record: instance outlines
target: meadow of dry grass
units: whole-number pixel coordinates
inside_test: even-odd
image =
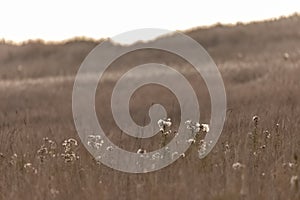
[[[211,153],[203,160],[198,159],[197,146],[191,147],[184,158],[179,159],[171,165],[161,170],[145,174],[129,174],[116,171],[96,162],[80,142],[72,117],[72,88],[76,72],[88,52],[96,46],[97,42],[76,40],[61,44],[47,44],[32,42],[18,46],[1,42],[0,47],[0,189],[0,199],[160,199],[213,199],[217,200],[246,199],[300,199],[299,179],[300,175],[299,161],[300,151],[300,105],[300,78],[300,17],[295,15],[289,18],[266,22],[246,25],[240,24],[231,27],[219,25],[211,28],[190,30],[186,33],[204,45],[217,64],[224,80],[228,101],[227,117],[221,137]],[[191,66],[183,60],[165,52],[148,50],[134,52],[117,60],[110,68],[114,78],[118,78],[118,69],[122,72],[135,65],[156,61],[165,63],[182,71],[194,87],[200,100],[201,114],[201,122],[209,122],[210,112],[209,96],[202,79],[190,71]],[[108,107],[112,88],[114,84],[113,78],[100,82],[96,97],[96,109],[101,124],[113,142],[125,149],[135,151],[141,147],[151,150],[159,147],[160,136],[142,140],[138,140],[121,133],[116,126]],[[139,89],[132,98],[130,105],[132,117],[139,125],[147,122],[147,111],[152,102],[159,102],[166,106],[169,115],[174,121],[174,130],[178,126],[180,113],[176,99],[166,89],[158,87],[151,90],[146,86]],[[69,137],[78,140],[77,146],[72,142],[62,145]],[[256,114],[260,119],[256,122],[252,119]]]

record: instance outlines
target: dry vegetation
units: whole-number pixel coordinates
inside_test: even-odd
[[[226,123],[221,137],[211,153],[203,160],[198,159],[196,148],[191,148],[184,158],[180,158],[173,164],[159,171],[146,174],[128,174],[116,171],[96,162],[79,141],[72,117],[71,100],[74,76],[81,62],[87,54],[98,43],[91,41],[71,41],[64,44],[45,44],[37,42],[31,42],[18,46],[3,42],[0,47],[0,199],[179,199],[291,199],[300,199],[300,162],[300,114],[300,78],[300,17],[296,15],[285,19],[245,25],[241,24],[231,27],[219,25],[208,29],[195,29],[187,33],[201,43],[214,58],[223,76],[228,98],[228,109]],[[112,140],[123,148],[134,151],[141,147],[150,150],[159,146],[159,135],[145,141],[133,139],[118,131],[107,107],[114,81],[101,81],[106,87],[99,87],[97,94],[97,112],[102,124]],[[142,124],[147,122],[146,112],[153,101],[165,104],[169,115],[174,121],[174,129],[178,126],[179,112],[178,104],[172,95],[162,88],[156,88],[150,92],[145,86],[134,95],[130,106],[133,118],[138,123]],[[135,65],[155,61],[160,61],[186,72],[191,66],[169,54],[156,51],[138,51],[117,60],[111,67],[112,72],[119,70],[123,71]],[[208,94],[201,78],[191,73],[186,73],[201,100],[201,122],[208,122],[210,114]],[[145,102],[144,95],[149,95]]]

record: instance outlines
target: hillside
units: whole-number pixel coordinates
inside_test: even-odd
[[[185,153],[177,160],[167,167],[151,173],[131,174],[115,170],[95,160],[85,147],[90,145],[103,152],[114,151],[114,147],[101,149],[103,144],[100,140],[90,141],[81,141],[74,125],[72,98],[74,79],[77,71],[84,58],[99,42],[85,39],[77,39],[45,45],[42,41],[31,41],[18,45],[3,41],[0,45],[0,200],[12,199],[16,200],[49,199],[65,200],[70,199],[80,200],[85,199],[93,200],[104,199],[112,200],[145,199],[184,199],[233,200],[282,199],[293,200],[300,199],[300,169],[299,165],[300,151],[300,103],[300,16],[295,15],[288,18],[282,18],[277,20],[227,26],[221,24],[212,27],[188,29],[185,33],[198,41],[204,46],[216,62],[224,81],[227,99],[226,121],[220,137],[213,149],[204,159],[199,159],[199,151],[206,151],[206,145],[200,139],[211,132],[201,134]],[[173,67],[183,74],[193,88],[198,99],[201,112],[199,123],[210,123],[211,109],[210,96],[201,76],[185,60],[167,52],[152,49],[132,52],[115,60],[107,71],[108,78],[99,82],[95,97],[95,108],[99,123],[110,140],[121,148],[133,152],[143,149],[149,152],[160,148],[180,134],[189,134],[188,129],[179,133],[178,128],[181,123],[181,108],[174,94],[164,87],[149,84],[138,88],[131,97],[128,105],[132,119],[142,127],[149,122],[148,110],[155,102],[163,105],[172,122],[169,134],[158,133],[152,137],[143,139],[130,136],[117,126],[111,110],[111,95],[116,82],[125,71],[137,65],[152,62],[160,62]],[[188,111],[198,111],[188,102],[184,102],[182,107]],[[87,131],[88,138],[97,139],[97,133]],[[160,37],[152,43],[168,41],[168,36]],[[152,73],[140,73],[139,80]],[[82,95],[82,102],[86,104],[87,95]],[[111,162],[119,163],[119,159],[110,158]],[[172,86],[179,87],[181,82],[177,81]],[[136,84],[129,80],[127,84]],[[139,129],[137,134],[144,134]],[[121,97],[120,104],[125,102]],[[123,93],[129,93],[126,88]],[[123,119],[130,117],[122,115]]]
[[[282,18],[277,20],[262,22],[258,22],[247,24],[238,24],[235,26],[218,25],[207,28],[196,28],[184,32],[200,43],[210,54],[218,64],[237,59],[241,60],[245,60],[253,58],[260,59],[266,55],[273,57],[281,56],[285,51],[292,55],[299,51],[300,41],[300,16],[296,15],[287,18]],[[85,56],[100,42],[94,41],[88,41],[77,39],[62,43],[50,44],[45,44],[40,41],[30,41],[20,45],[7,44],[3,41],[0,45],[0,79],[31,78],[48,76],[67,75],[74,75]],[[124,64],[132,62],[129,56]],[[159,42],[165,38],[160,38],[155,42]]]

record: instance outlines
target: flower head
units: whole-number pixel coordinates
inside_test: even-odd
[[[256,116],[253,116],[252,120],[254,121],[252,122],[258,123],[259,119],[260,120],[259,116],[255,115]]]
[[[207,133],[209,132],[209,125],[207,124],[201,124],[197,122],[193,122],[192,120],[187,120],[185,123],[187,129],[191,130],[195,133],[199,133],[201,131]]]
[[[67,164],[67,162],[72,162],[79,159],[79,157],[75,152],[75,147],[78,146],[78,142],[75,139],[72,138],[64,140],[62,144],[64,151],[65,152],[61,154],[61,156]]]
[[[138,155],[139,154],[144,154],[148,152],[144,149],[141,148],[137,150]]]
[[[245,165],[240,163],[241,162],[237,162],[233,164],[232,167],[234,170],[237,170],[245,168]]]
[[[164,133],[166,130],[166,128],[171,126],[172,124],[171,119],[169,118],[165,118],[163,119],[159,119],[158,122],[157,122],[160,129],[160,131]]]
[[[291,177],[290,182],[292,188],[298,188],[299,184],[299,180],[298,176],[295,176],[295,175]]]
[[[207,133],[208,131],[209,133],[209,125],[207,124],[201,124],[200,128],[201,128],[202,131]]]

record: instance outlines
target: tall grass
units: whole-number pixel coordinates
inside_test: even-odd
[[[42,69],[43,64],[32,61],[32,67],[28,60],[14,59],[16,52],[25,47],[9,47],[11,54],[10,60],[1,59],[1,75],[6,74],[6,79],[16,82],[22,79],[22,84],[17,86],[13,84],[0,85],[0,199],[167,199],[213,199],[217,200],[236,199],[300,199],[299,177],[300,121],[299,93],[300,51],[299,39],[295,36],[293,44],[281,42],[273,51],[266,51],[260,46],[259,53],[246,54],[248,50],[242,49],[242,56],[234,56],[227,60],[219,59],[217,54],[212,53],[217,62],[224,79],[228,98],[228,110],[224,129],[218,142],[211,153],[202,160],[198,159],[199,144],[195,143],[184,156],[171,165],[161,170],[145,174],[129,174],[116,171],[97,162],[87,151],[79,140],[73,123],[71,105],[72,79],[65,79],[59,82],[42,82],[34,84],[26,82],[27,78],[59,75],[56,70],[46,68],[56,64],[57,55],[50,59],[51,53],[43,53],[47,61]],[[141,148],[150,151],[161,146],[161,134],[150,139],[136,140],[121,132],[111,117],[107,106],[109,102],[110,90],[114,85],[112,80],[101,81],[106,87],[98,89],[96,97],[98,117],[111,140],[122,148],[135,152]],[[150,89],[144,86],[135,94],[130,104],[131,113],[135,121],[141,125],[148,122],[147,111],[154,101],[164,104],[172,121],[172,132],[178,128],[180,112],[176,99],[163,88]],[[209,96],[202,81],[191,72],[185,72],[200,98],[201,122],[209,123],[210,107]],[[70,63],[75,68],[69,71],[62,67],[62,76],[74,73],[80,62],[78,60]],[[17,78],[12,68],[7,67],[21,64],[26,63]],[[178,69],[182,70],[191,67],[176,59]],[[116,66],[126,63],[136,64],[137,61],[125,60],[114,63]],[[79,53],[82,59],[88,51]],[[70,64],[67,57],[62,63]],[[215,47],[217,52],[222,51],[221,47]],[[172,133],[165,140],[173,139]],[[145,57],[145,62],[153,59]],[[35,74],[34,69],[40,70]],[[285,53],[290,54],[287,59]]]

